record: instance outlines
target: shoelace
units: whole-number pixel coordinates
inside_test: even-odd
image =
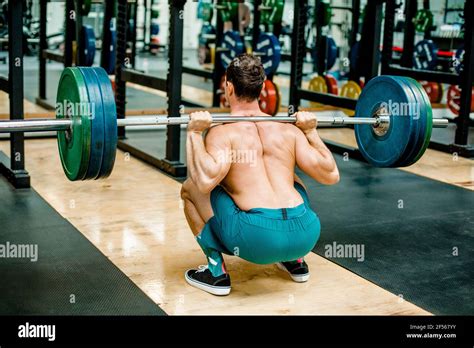
[[[198,272],[200,273],[206,271],[208,269],[208,265],[199,265],[198,267],[198,271],[197,269],[196,273]]]

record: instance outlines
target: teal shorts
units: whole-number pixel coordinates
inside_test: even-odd
[[[268,264],[278,262],[295,260],[308,254],[314,247],[320,236],[320,222],[316,213],[311,210],[307,194],[304,188],[299,184],[295,182],[295,188],[301,195],[304,202],[296,207],[275,209],[255,208],[248,211],[243,211],[238,207],[230,196],[221,186],[217,186],[211,193],[211,203],[214,215],[207,223],[197,238],[200,245],[204,248],[210,248],[230,255],[234,255],[253,263],[260,264]]]

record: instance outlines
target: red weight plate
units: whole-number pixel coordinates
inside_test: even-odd
[[[441,83],[437,82],[436,83],[438,86],[439,93],[438,94],[436,100],[435,98],[435,103],[440,103],[443,97],[444,91],[443,85]]]
[[[332,75],[328,74],[324,75],[324,76],[328,89],[328,93],[336,95],[338,95],[338,86],[337,81]]]
[[[447,93],[447,103],[448,107],[455,115],[459,115],[460,107],[461,89],[456,85],[451,85]],[[471,104],[471,112],[473,112],[474,110],[474,88],[472,89]]]
[[[270,80],[265,80],[263,88],[259,98],[259,102],[260,108],[263,112],[271,115],[275,115],[278,111],[279,107],[279,95],[278,90],[275,84]]]
[[[219,92],[218,92],[220,95],[220,103],[221,107],[227,108],[231,107],[230,106],[225,96],[225,75],[223,75],[221,79]]]
[[[441,86],[439,83],[435,82],[423,81],[419,81],[421,85],[422,85],[428,96],[431,103],[438,103],[440,100],[442,96]]]

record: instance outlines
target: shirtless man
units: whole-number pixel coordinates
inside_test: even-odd
[[[296,113],[296,124],[272,122],[238,122],[211,127],[212,118],[208,112],[191,113],[187,131],[187,162],[190,177],[184,182],[182,189],[185,216],[196,239],[207,258],[208,265],[186,271],[185,278],[190,285],[216,295],[226,295],[230,293],[231,285],[222,254],[234,255],[257,264],[277,263],[278,267],[289,274],[295,282],[305,282],[309,277],[309,268],[302,258],[313,249],[320,235],[320,223],[317,214],[311,210],[307,194],[301,180],[294,174],[296,166],[318,182],[330,185],[338,182],[339,174],[334,158],[317,133],[317,121],[314,114],[303,112]],[[265,78],[264,70],[259,58],[243,53],[233,60],[226,71],[225,94],[231,108],[231,116],[269,116],[260,110],[258,100]]]

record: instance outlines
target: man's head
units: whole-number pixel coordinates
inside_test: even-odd
[[[247,54],[242,54],[233,59],[226,71],[226,81],[225,96],[231,107],[239,103],[247,103],[255,101],[259,98],[266,77],[263,66],[259,57]]]

